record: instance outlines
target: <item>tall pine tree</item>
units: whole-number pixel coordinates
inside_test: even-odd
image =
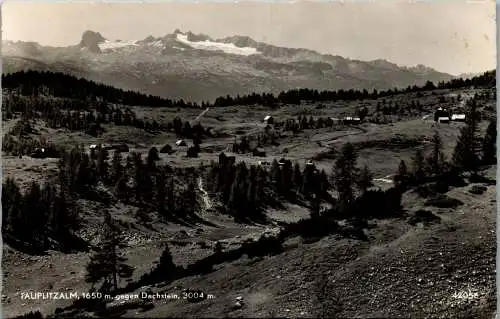
[[[407,166],[404,160],[401,160],[398,169],[398,171],[394,177],[394,182],[395,186],[400,188],[405,189],[408,187],[409,181],[410,176],[408,171]]]
[[[496,163],[496,146],[497,134],[496,121],[490,121],[483,139],[482,147],[483,163],[487,165],[491,165]]]
[[[413,158],[412,167],[412,171],[413,179],[414,181],[417,185],[422,183],[426,180],[427,176],[425,169],[425,163],[423,154],[421,150],[417,149]]]
[[[118,277],[130,277],[133,271],[131,267],[126,264],[126,258],[119,255],[119,249],[124,247],[124,239],[116,225],[115,225],[109,212],[106,212],[104,225],[103,236],[99,246],[91,257],[88,265],[87,266],[86,281],[92,283],[92,287],[103,279],[105,288],[106,284],[111,284],[114,291],[118,290]]]
[[[346,143],[342,148],[339,156],[336,161],[333,172],[333,184],[334,184],[339,196],[338,200],[341,205],[347,205],[353,202],[355,198],[354,192],[354,188],[358,171],[357,166],[357,155],[353,145],[350,143]]]
[[[468,104],[468,111],[466,114],[466,126],[461,129],[452,157],[454,166],[463,171],[470,172],[475,176],[478,172],[480,161],[480,157],[481,145],[478,136],[479,116],[475,99],[471,99]]]
[[[365,194],[368,189],[373,186],[373,176],[369,169],[367,165],[364,165],[363,170],[362,168],[357,178],[356,184],[361,192],[361,194]]]
[[[438,131],[435,132],[432,138],[432,150],[427,160],[427,164],[429,168],[431,174],[435,176],[442,175],[445,164],[445,160],[443,150],[443,145],[441,137]]]

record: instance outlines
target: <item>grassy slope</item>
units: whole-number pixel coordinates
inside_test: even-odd
[[[286,252],[257,261],[244,259],[226,265],[214,273],[196,278],[180,280],[158,290],[170,293],[179,292],[179,288],[196,287],[216,296],[216,299],[204,301],[198,304],[191,304],[184,301],[158,301],[154,309],[136,316],[143,317],[159,317],[163,315],[189,317],[205,314],[215,317],[232,316],[269,316],[314,317],[320,305],[316,299],[315,291],[324,274],[328,277],[329,289],[328,300],[338,299],[338,317],[405,317],[434,316],[443,318],[470,315],[474,317],[491,317],[495,306],[495,287],[494,282],[496,190],[492,185],[484,195],[470,195],[467,187],[450,190],[449,195],[466,203],[456,211],[433,209],[442,219],[441,223],[425,227],[421,224],[415,227],[410,226],[401,219],[380,221],[377,228],[370,231],[370,242],[365,242],[329,237],[315,243],[298,245],[290,243]],[[407,193],[405,207],[422,205],[422,201]],[[246,305],[240,310],[231,309],[237,296],[242,296]]]

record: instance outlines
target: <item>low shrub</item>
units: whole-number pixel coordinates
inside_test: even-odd
[[[422,223],[426,225],[429,225],[433,223],[437,223],[441,221],[441,218],[438,216],[429,211],[425,210],[419,210],[414,213],[414,215],[409,218],[408,223],[412,225],[416,225],[418,223]]]
[[[463,204],[464,203],[459,200],[445,195],[440,195],[430,199],[425,202],[425,206],[431,206],[441,208],[455,208]]]
[[[474,185],[469,189],[469,193],[477,195],[480,195],[484,193],[487,189],[487,187],[480,185]]]

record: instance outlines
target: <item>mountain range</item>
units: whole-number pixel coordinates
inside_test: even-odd
[[[371,61],[359,61],[306,49],[281,47],[256,41],[246,36],[234,36],[218,39],[214,39],[206,35],[177,30],[162,37],[150,37],[137,41],[108,40],[98,32],[84,31],[79,44],[63,47],[43,46],[35,42],[2,41],[3,73],[10,73],[28,69],[62,72],[120,88],[173,99],[182,99],[190,101],[211,101],[220,96],[268,92],[273,93],[295,88],[309,88],[321,90],[358,89],[379,90],[423,84],[428,81],[436,82],[451,80],[454,76],[420,65],[413,67],[403,67],[382,59]]]

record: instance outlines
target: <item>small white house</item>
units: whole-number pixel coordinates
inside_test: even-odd
[[[177,146],[186,146],[186,144],[184,140],[179,140],[175,143],[176,145]]]
[[[348,125],[354,123],[353,118],[354,117],[348,116],[342,118],[342,123],[346,125]]]
[[[465,122],[466,116],[465,114],[453,114],[451,118],[451,121],[464,122]]]
[[[89,146],[89,148],[90,150],[98,148],[97,147],[97,145],[95,144],[93,144]]]
[[[274,120],[274,118],[272,116],[268,115],[264,118],[264,122],[268,124],[273,124]]]
[[[448,117],[439,117],[438,119],[438,123],[448,123],[450,122],[450,118]]]

